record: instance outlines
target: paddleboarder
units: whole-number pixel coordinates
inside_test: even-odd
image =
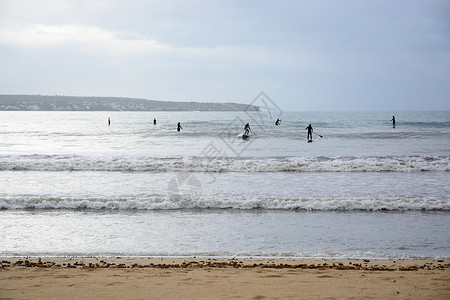
[[[308,130],[307,137],[308,142],[312,142],[312,137],[313,129],[310,123],[305,129],[307,129]]]
[[[249,135],[249,131],[250,133],[251,131],[249,123],[247,123],[244,128],[245,132],[244,135]]]

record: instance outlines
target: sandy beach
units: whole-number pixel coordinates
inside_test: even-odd
[[[322,298],[339,299],[450,299],[450,280],[449,259],[437,260],[373,260],[331,259],[246,258],[150,257],[75,257],[63,258],[45,257],[39,258],[8,257],[1,258],[0,279],[0,299],[228,299],[232,298],[249,299],[317,299]]]

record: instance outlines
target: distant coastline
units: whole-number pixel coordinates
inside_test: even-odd
[[[190,102],[168,101],[149,100],[141,98],[111,97],[68,96],[23,95],[0,95],[0,111],[258,111],[261,109],[257,106],[238,103],[222,102],[218,103],[210,102]]]

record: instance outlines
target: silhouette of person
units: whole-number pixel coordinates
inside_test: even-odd
[[[156,119],[155,117],[153,121],[154,125],[156,125]]]
[[[304,128],[308,130],[307,137],[308,142],[312,142],[312,137],[313,129],[310,123],[308,126],[309,127]]]
[[[108,126],[110,126],[110,118],[108,118]]]
[[[247,123],[244,127],[245,133],[243,134],[248,135],[250,134],[248,133],[252,131],[251,130],[249,123]]]
[[[280,125],[281,120],[278,118],[277,119],[275,123],[276,126]]]
[[[180,122],[178,122],[177,126],[177,130],[179,133],[182,128]]]
[[[393,128],[397,127],[396,126],[395,116],[392,116],[392,120],[391,120],[393,123]]]

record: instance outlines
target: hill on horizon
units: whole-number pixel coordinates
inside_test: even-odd
[[[34,95],[0,95],[0,111],[259,111],[260,107],[246,104],[227,102],[191,102],[169,101],[150,100],[141,98],[115,97],[71,96],[56,96]]]

